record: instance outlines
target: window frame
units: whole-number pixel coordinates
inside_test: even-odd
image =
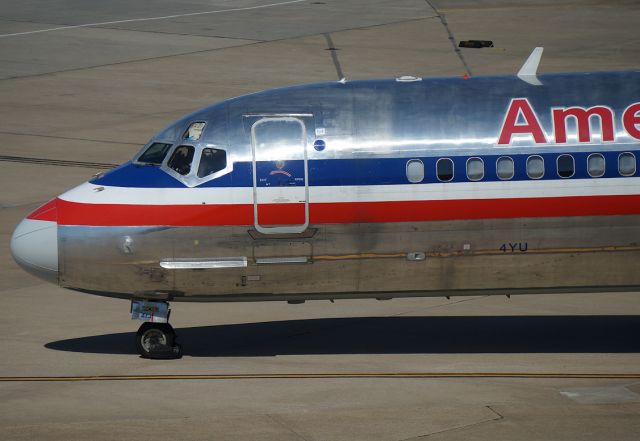
[[[526,174],[529,179],[536,180],[538,180],[543,179],[546,173],[545,164],[544,158],[540,155],[535,154],[533,155],[529,155],[526,160],[525,164],[525,168]],[[539,158],[542,162],[542,173],[543,174],[538,177],[532,177],[529,172],[529,166],[528,168],[529,161],[534,158]]]
[[[186,143],[182,142],[173,146],[162,164],[161,169],[171,176],[184,184],[188,187],[195,187],[230,173],[234,170],[234,156],[228,145],[205,143],[196,144],[192,143]],[[199,168],[202,155],[202,150],[206,148],[212,148],[218,150],[224,150],[226,154],[227,163],[225,168],[202,178],[197,177],[197,172]],[[168,166],[168,161],[175,149],[183,145],[195,148],[194,157],[191,164],[191,171],[186,175],[181,175]]]
[[[405,174],[408,182],[412,184],[415,184],[424,182],[425,176],[425,171],[424,162],[420,159],[417,158],[408,159],[405,165]],[[412,181],[409,177],[409,164],[414,162],[422,164],[421,165],[422,171],[422,177],[420,180],[416,181]]]
[[[505,156],[500,156],[496,161],[496,175],[500,180],[505,181],[512,180],[515,176],[515,163],[514,159],[510,156],[504,155]],[[498,170],[498,163],[503,159],[508,159],[511,163],[512,167],[512,171],[511,176],[507,178],[503,178],[499,175]]]
[[[556,175],[562,179],[568,179],[574,177],[576,172],[576,162],[574,156],[570,154],[564,153],[557,155],[556,162]],[[566,156],[567,156],[571,158],[572,162],[572,171],[571,175],[567,176],[563,176],[560,174],[559,161],[561,157]]]
[[[208,121],[202,120],[193,120],[188,123],[182,133],[180,140],[182,144],[189,143],[197,143],[202,141],[205,135],[208,125]],[[200,136],[196,139],[194,139],[187,137],[190,128],[196,123],[200,123],[204,124],[200,133]]]
[[[194,164],[197,162],[197,167],[194,174],[195,178],[203,181],[208,181],[210,177],[216,176],[216,177],[221,175],[221,173],[227,169],[229,165],[229,152],[227,149],[219,148],[220,146],[206,145],[198,149],[198,154],[197,161],[196,161],[194,157]],[[219,151],[223,151],[225,155],[225,167],[215,172],[206,175],[202,177],[198,176],[203,154],[205,149],[209,149]]]
[[[175,145],[173,141],[165,140],[155,140],[155,139],[146,143],[136,154],[133,158],[132,163],[138,165],[144,165],[161,167],[165,162],[170,152],[172,152]],[[158,164],[153,164],[145,162],[140,162],[139,159],[153,144],[159,144],[169,144],[169,147],[162,162]]]
[[[625,177],[629,177],[634,176],[637,172],[637,159],[634,153],[628,151],[626,152],[622,152],[618,155],[617,166],[618,174],[621,176]],[[620,165],[620,160],[623,155],[627,155],[627,154],[632,156],[634,160],[634,169],[632,173],[628,174],[624,174],[621,172]]]
[[[455,177],[455,164],[453,160],[451,158],[447,157],[441,157],[443,158],[439,158],[436,162],[436,177],[439,181],[444,183],[453,181]],[[452,174],[450,179],[446,180],[441,179],[439,175],[438,168],[438,164],[444,160],[451,162],[452,168]]]
[[[198,150],[194,145],[182,143],[176,145],[166,157],[166,161],[163,161],[163,163],[166,163],[167,168],[172,171],[179,176],[185,177],[193,175],[195,161]],[[189,164],[189,171],[183,175],[169,165],[170,160],[172,159],[176,152],[180,147],[185,147],[193,149],[193,155]]]
[[[601,153],[592,153],[587,156],[587,174],[592,178],[599,178],[605,175],[606,171],[606,157]],[[604,165],[602,172],[600,175],[592,175],[589,168],[589,162],[592,156],[598,156],[602,158]]]
[[[466,176],[469,181],[475,182],[482,181],[485,177],[486,174],[485,169],[485,165],[484,161],[481,157],[473,156],[475,157],[470,157],[466,160],[465,164],[465,168]],[[470,178],[469,173],[469,168],[468,170],[469,162],[472,160],[477,160],[475,159],[479,160],[482,166],[482,173],[480,178],[474,179]]]

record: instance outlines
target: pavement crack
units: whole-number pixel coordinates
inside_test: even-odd
[[[90,29],[101,29],[119,31],[124,31],[170,35],[193,37],[226,39],[255,42],[266,42],[266,40],[218,35],[208,35],[196,33],[188,33],[172,32],[155,30],[133,29],[133,28],[109,26],[103,25],[91,26]],[[53,26],[70,27],[74,26],[67,23],[41,22],[24,20],[12,19],[0,17],[0,20],[8,21],[12,22],[48,26]]]
[[[259,43],[266,42],[269,40],[256,39],[252,38],[230,37],[219,35],[210,35],[186,33],[170,32],[166,31],[150,30],[133,29],[122,27],[123,28],[104,26],[96,26],[91,29],[101,29],[117,31],[123,31],[145,33],[165,35],[180,36],[190,37],[207,38],[213,38],[222,39],[243,41],[247,41],[253,43]]]
[[[49,200],[43,200],[41,201],[32,202],[20,203],[12,204],[0,203],[0,210],[19,208],[29,208],[31,207],[44,205]]]
[[[193,55],[202,54],[247,47],[254,45],[283,42],[323,35],[325,33],[309,33],[283,38],[279,38],[271,40],[256,40],[249,38],[237,38],[240,40],[245,40],[249,43],[217,48],[196,50],[171,54],[119,61],[108,63],[91,65],[31,74],[8,76],[4,78],[0,78],[0,82],[10,80],[33,78],[41,77],[64,73],[75,72],[81,72],[86,70],[130,64]],[[337,29],[332,33],[359,30],[375,29],[374,28],[417,21],[434,19],[440,16],[437,15],[397,20],[358,27]],[[228,37],[219,37],[222,38],[230,38]]]
[[[216,14],[222,14],[232,12],[238,12],[282,6],[304,2],[307,0],[288,0],[275,3],[250,6],[231,8],[208,11],[204,11],[167,15],[162,16],[144,17],[111,21],[59,26],[54,28],[43,29],[5,34],[0,34],[0,38],[15,37],[40,33],[62,31],[71,29],[86,28],[127,23],[140,22],[159,21],[180,18]]]
[[[453,305],[460,303],[479,300],[490,296],[488,294],[483,296],[477,296],[473,297],[450,301],[443,303],[438,304],[419,308],[421,311],[438,308],[445,307]],[[408,314],[413,314],[416,312],[413,310],[409,311],[406,311],[393,314],[388,316],[389,317],[404,316]]]
[[[487,405],[485,407],[496,415],[496,416],[497,417],[490,421],[498,421],[504,419],[505,417],[491,406]]]
[[[461,51],[457,45],[456,40],[449,26],[445,16],[443,13],[439,12],[437,8],[432,4],[431,0],[424,0],[429,6],[437,15],[447,34],[454,51],[454,52],[460,60],[468,76],[472,76],[472,72],[467,63]]]
[[[335,68],[337,75],[339,81],[345,78],[345,76],[338,58],[337,52],[339,49],[335,47],[335,46],[330,33],[324,33],[323,35],[327,43],[327,50],[330,52],[332,61]]]
[[[92,162],[80,161],[59,160],[55,159],[42,158],[19,156],[14,156],[0,155],[0,162],[8,162],[25,163],[41,165],[76,167],[100,169],[111,169],[117,166],[117,164]]]
[[[4,135],[21,136],[35,137],[55,139],[66,140],[78,141],[91,142],[112,144],[125,145],[130,145],[139,146],[145,143],[137,143],[118,141],[110,140],[94,139],[86,138],[70,137],[51,135],[28,133],[15,132],[7,131],[0,131],[0,134]]]
[[[472,423],[441,430],[414,437],[406,438],[398,441],[409,441],[425,439],[428,437],[445,433],[463,430],[493,422],[499,421],[504,419],[505,417],[490,406],[489,405],[483,406],[495,415],[493,418],[488,418],[481,421],[477,421]]]
[[[266,414],[266,416],[281,427],[285,429],[303,441],[308,441],[310,440],[306,438],[301,434],[292,428],[287,424],[275,415],[273,414]]]

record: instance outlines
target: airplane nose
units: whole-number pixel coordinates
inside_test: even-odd
[[[58,279],[58,247],[55,202],[54,200],[29,215],[18,224],[13,233],[10,245],[11,253],[15,261],[26,271],[40,278],[50,282],[57,283]]]

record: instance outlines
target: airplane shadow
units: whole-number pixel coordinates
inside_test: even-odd
[[[428,354],[523,353],[629,353],[640,352],[640,316],[502,316],[480,317],[449,316],[439,317],[383,317],[337,318],[281,321],[181,328],[175,329],[185,355],[197,357],[244,357],[286,355],[339,354]],[[51,342],[44,346],[49,349],[72,352],[114,354],[135,354],[134,332],[81,337]]]

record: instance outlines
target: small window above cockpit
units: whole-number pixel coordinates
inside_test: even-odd
[[[183,139],[189,141],[198,141],[201,137],[207,122],[194,122],[189,125],[183,136]]]
[[[181,145],[176,148],[168,162],[167,165],[178,173],[182,175],[186,175],[190,172],[195,150],[192,146]]]
[[[203,148],[197,174],[198,178],[203,178],[226,168],[227,164],[227,158],[225,150],[210,148]]]
[[[152,143],[137,160],[137,162],[142,163],[154,165],[160,165],[163,161],[171,145],[166,143]]]

